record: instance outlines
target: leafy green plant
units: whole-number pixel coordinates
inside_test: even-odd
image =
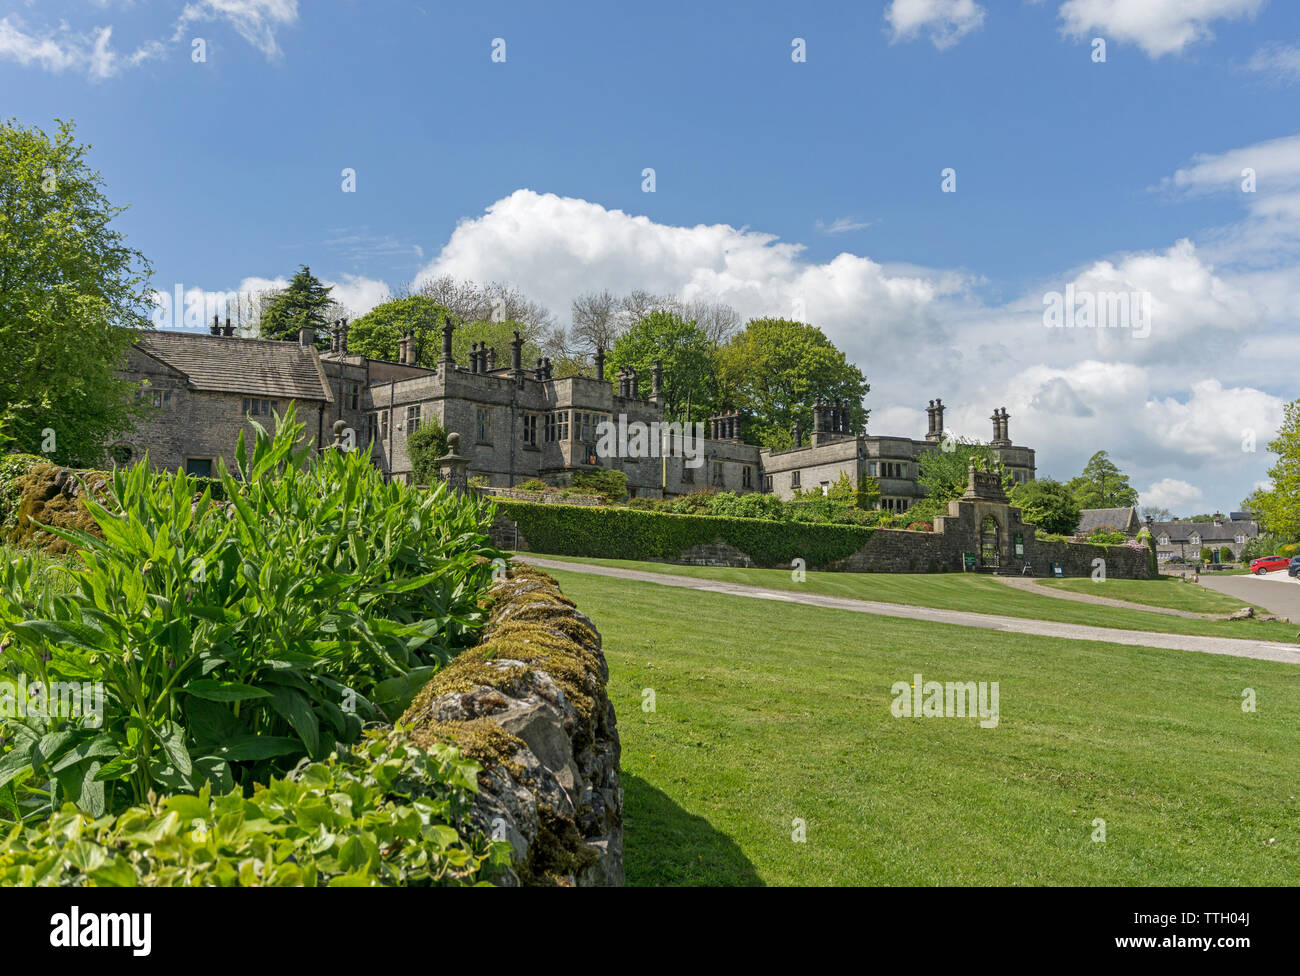
[[[490,580],[492,550],[483,534],[489,510],[475,499],[437,489],[424,493],[384,479],[359,453],[328,450],[309,458],[291,408],[273,438],[258,425],[251,455],[241,434],[236,453],[238,482],[222,462],[219,474],[229,502],[214,505],[206,491],[193,503],[193,482],[183,473],[153,475],[143,464],[114,473],[104,504],[86,501],[105,538],[65,529],[49,530],[79,547],[82,565],[66,568],[64,591],[30,599],[31,563],[20,558],[0,565],[0,640],[10,645],[2,660],[5,673],[43,684],[95,681],[102,685],[104,712],[98,724],[85,717],[30,715],[5,721],[3,734],[14,744],[0,759],[0,807],[16,817],[44,816],[68,799],[96,816],[157,791],[196,790],[208,781],[218,790],[264,780],[306,755],[316,759],[359,737],[364,720],[396,716],[433,671],[471,641],[482,618],[479,601]]]
[[[176,795],[130,808],[115,816],[92,817],[69,804],[43,823],[14,828],[0,845],[0,884],[20,886],[417,886],[486,883],[508,860],[508,844],[488,841],[468,820],[479,767],[447,745],[416,746],[401,732],[373,733],[353,749],[318,762],[305,761],[287,775],[256,786],[248,799],[239,790],[214,795],[206,785],[197,795]]]
[[[438,459],[448,454],[448,439],[447,432],[436,418],[430,417],[422,420],[419,427],[407,437],[407,449],[412,465],[412,475],[416,484],[425,485],[436,485],[439,480]]]
[[[580,492],[599,495],[609,502],[617,502],[627,497],[627,474],[621,471],[610,469],[600,469],[588,472],[576,472],[572,479],[572,487]]]

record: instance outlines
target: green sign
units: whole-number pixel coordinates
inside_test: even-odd
[[[1059,562],[1055,562],[1052,564],[1053,574],[1056,577],[1063,577],[1063,565]]]
[[[1022,533],[1015,533],[1014,538],[1014,555],[1018,558],[1023,558],[1024,554],[1024,539]]]
[[[975,553],[965,552],[963,554],[963,565],[964,571],[972,571],[976,569],[977,563],[977,558]]]

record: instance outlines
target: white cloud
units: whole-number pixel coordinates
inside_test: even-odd
[[[1267,75],[1272,80],[1285,83],[1300,81],[1300,46],[1273,43],[1264,46],[1257,50],[1246,65],[1247,69]]]
[[[35,66],[54,73],[60,73],[69,69],[83,71],[91,78],[101,80],[113,77],[126,67],[132,67],[160,56],[164,48],[158,41],[150,41],[127,55],[120,55],[113,49],[111,41],[113,27],[97,27],[88,33],[74,33],[63,23],[56,30],[32,31],[16,17],[0,17],[0,59],[13,61],[23,66]]]
[[[179,40],[192,24],[211,21],[224,21],[230,24],[242,38],[269,58],[282,54],[275,33],[278,28],[296,23],[298,16],[298,0],[199,0],[185,7],[176,25],[174,40]]]
[[[828,223],[818,219],[815,223],[815,229],[820,233],[828,235],[835,235],[864,229],[878,222],[874,220],[858,220],[848,216],[837,218]]]
[[[1063,32],[1076,37],[1089,37],[1095,34],[1111,39],[1137,44],[1152,58],[1179,53],[1193,43],[1214,37],[1209,25],[1214,21],[1252,17],[1263,7],[1265,0],[1067,0],[1059,10]]]
[[[1140,505],[1145,507],[1164,508],[1176,513],[1198,514],[1200,509],[1204,504],[1204,494],[1201,489],[1185,481],[1172,478],[1163,478],[1141,491],[1139,497]],[[1199,511],[1193,513],[1192,508]]]
[[[952,46],[967,34],[979,28],[984,21],[985,9],[972,0],[893,0],[883,14],[890,26],[893,41],[910,40],[923,34],[928,36],[936,48],[942,50]]]

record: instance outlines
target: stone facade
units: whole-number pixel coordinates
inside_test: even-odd
[[[799,431],[794,449],[772,452],[743,442],[743,416],[733,413],[711,418],[693,464],[683,457],[597,457],[599,424],[606,421],[661,425],[665,421],[660,371],[656,370],[649,397],[640,396],[635,376],[621,375],[616,383],[585,375],[554,377],[548,361],[526,369],[518,361],[519,340],[499,367],[496,350],[477,350],[469,367],[453,361],[449,329],[444,329],[443,360],[432,370],[414,364],[414,336],[404,338],[400,363],[374,359],[347,351],[346,324],[339,324],[331,351],[319,355],[308,333],[296,343],[241,339],[222,332],[214,324],[212,336],[158,332],[147,335],[130,354],[125,370],[166,403],[119,447],[136,457],[147,448],[156,467],[204,469],[219,456],[229,458],[249,405],[266,412],[297,402],[298,414],[317,444],[328,445],[334,424],[342,420],[356,446],[369,449],[373,463],[393,479],[408,480],[413,476],[406,438],[430,417],[461,436],[460,452],[468,461],[468,476],[505,490],[535,478],[565,488],[577,472],[612,468],[625,472],[632,497],[670,497],[702,490],[738,492],[765,491],[790,499],[795,489],[827,488],[841,476],[878,478],[884,508],[902,511],[925,493],[917,481],[919,456],[942,447],[942,403],[930,402],[930,432],[923,441],[850,431],[846,404],[814,404],[815,425],[806,445]],[[1034,478],[1034,451],[1011,444],[1005,410],[994,413],[994,437],[990,444],[1017,481]]]

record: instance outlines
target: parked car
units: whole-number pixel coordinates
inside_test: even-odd
[[[1295,577],[1300,576],[1300,555],[1292,557],[1288,566],[1288,572],[1291,577]]]
[[[1274,555],[1253,560],[1250,566],[1250,571],[1255,574],[1261,575],[1267,572],[1289,569],[1291,560],[1284,556]]]

